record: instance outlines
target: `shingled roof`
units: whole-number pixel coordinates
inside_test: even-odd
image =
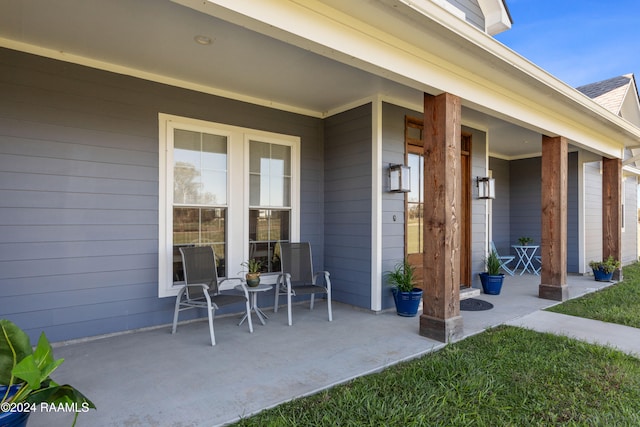
[[[626,94],[633,79],[633,74],[628,74],[620,76],[594,83],[575,88],[615,114],[619,115]]]

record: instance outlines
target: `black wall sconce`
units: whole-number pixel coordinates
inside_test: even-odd
[[[493,178],[485,177],[477,177],[476,182],[478,189],[478,199],[495,199],[495,181]]]
[[[389,166],[389,192],[410,192],[411,190],[410,167],[405,165],[399,164],[393,164]]]

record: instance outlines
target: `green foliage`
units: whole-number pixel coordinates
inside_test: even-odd
[[[488,275],[500,275],[501,262],[498,255],[495,251],[491,251],[489,255],[486,260],[486,267]]]
[[[390,285],[396,287],[398,291],[405,292],[411,292],[415,286],[414,283],[414,268],[407,259],[404,259],[403,262],[397,264],[392,271],[387,273],[387,280]]]
[[[609,274],[615,271],[620,268],[621,264],[619,260],[617,260],[610,255],[606,260],[600,261],[590,261],[589,264],[590,267],[595,270],[600,270],[605,273]]]
[[[51,374],[63,363],[64,359],[54,360],[52,347],[43,332],[40,336],[36,348],[32,349],[29,338],[18,326],[6,319],[0,319],[0,383],[7,386],[22,385],[14,396],[8,398],[8,392],[2,397],[1,402],[26,402],[36,404],[45,403],[56,404],[75,403],[80,407],[84,404],[91,408],[95,408],[95,404],[70,385],[59,385],[50,378]]]
[[[381,372],[363,377],[311,396],[286,403],[239,422],[240,426],[344,425],[353,426],[558,426],[623,426],[640,425],[640,360],[617,351],[558,336],[507,326],[493,329],[447,346],[441,350],[411,361],[396,365]]]
[[[636,263],[623,268],[624,280],[620,282],[607,287],[597,292],[591,293],[579,298],[573,299],[546,309],[550,311],[614,323],[640,328],[640,264]]]
[[[262,262],[258,260],[254,259],[251,259],[251,260],[241,263],[241,266],[246,267],[249,273],[259,273],[261,270],[262,266]]]
[[[523,246],[533,243],[533,239],[529,237],[524,236],[517,239],[520,245]]]

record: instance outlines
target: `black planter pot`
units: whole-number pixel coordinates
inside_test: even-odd
[[[496,275],[490,275],[485,272],[479,274],[484,293],[491,295],[498,295],[500,294],[504,278],[504,274]]]
[[[404,317],[415,317],[417,314],[423,293],[422,289],[416,288],[409,292],[405,292],[399,291],[395,288],[392,289],[396,306],[397,314]]]

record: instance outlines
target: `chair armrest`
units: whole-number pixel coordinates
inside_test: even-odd
[[[326,287],[329,288],[331,287],[330,277],[330,273],[327,271],[319,271],[315,273],[313,277],[313,283],[316,284],[316,278],[321,275],[325,276],[324,277],[324,282]]]
[[[219,291],[228,290],[234,289],[242,292],[247,300],[249,299],[249,294],[246,286],[246,282],[242,278],[236,277],[230,277],[221,280],[218,284]],[[239,282],[232,288],[227,286],[221,287],[222,284],[229,281]]]

